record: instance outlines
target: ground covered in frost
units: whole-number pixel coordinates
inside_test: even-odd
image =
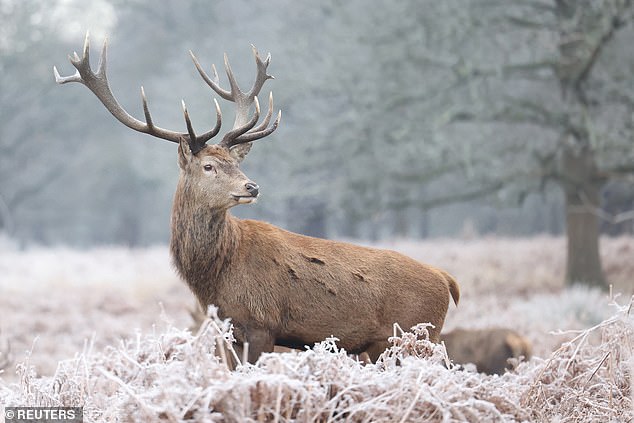
[[[193,324],[188,311],[194,304],[193,297],[172,271],[166,247],[137,250],[106,248],[83,252],[67,249],[32,249],[22,252],[8,243],[0,244],[0,362],[0,405],[84,406],[86,421],[422,421],[631,421],[634,417],[632,401],[634,318],[630,297],[634,288],[634,240],[630,238],[603,239],[601,243],[606,273],[621,297],[583,288],[563,289],[564,242],[561,238],[542,237],[527,239],[438,240],[419,243],[400,241],[382,245],[453,272],[462,287],[461,305],[450,308],[445,329],[504,326],[513,328],[532,341],[534,358],[502,376],[489,376],[451,366],[443,347],[426,342],[424,325],[396,335],[391,347],[377,364],[364,366],[338,349],[334,340],[327,340],[308,351],[265,355],[255,366],[245,365],[231,372],[226,364],[232,355],[230,323],[211,317],[195,334],[185,329]]]

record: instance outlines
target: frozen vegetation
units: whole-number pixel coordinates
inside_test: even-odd
[[[0,365],[5,364],[0,377],[0,405],[83,405],[87,421],[423,421],[630,421],[634,416],[631,387],[634,376],[634,314],[631,310],[634,240],[630,238],[602,238],[605,270],[620,296],[579,288],[563,288],[564,244],[561,238],[540,237],[528,239],[439,240],[416,243],[402,240],[380,246],[403,251],[413,257],[445,268],[455,275],[463,287],[460,305],[449,310],[445,329],[508,326],[518,331],[532,342],[534,358],[500,377],[476,373],[471,365],[462,369],[449,365],[444,348],[424,341],[424,325],[402,333],[397,331],[391,347],[379,363],[364,366],[338,349],[334,340],[327,340],[307,351],[265,355],[255,366],[240,366],[233,372],[226,366],[233,353],[226,340],[231,338],[230,323],[212,317],[194,334],[187,329],[192,323],[188,310],[194,305],[193,296],[173,272],[166,247],[137,250],[105,248],[82,252],[68,249],[34,249],[20,251],[9,243],[0,244]]]

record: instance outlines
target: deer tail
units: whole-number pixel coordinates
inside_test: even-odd
[[[459,302],[460,296],[460,291],[459,286],[457,282],[453,276],[444,270],[438,269],[443,276],[447,282],[450,293],[455,305],[457,306]]]

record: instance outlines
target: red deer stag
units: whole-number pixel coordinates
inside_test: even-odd
[[[176,132],[160,128],[153,123],[143,88],[141,93],[145,122],[136,119],[126,112],[114,97],[107,80],[105,41],[97,71],[93,72],[89,63],[89,41],[87,35],[81,59],[76,53],[69,59],[77,70],[73,76],[61,77],[55,68],[56,83],[78,82],[88,87],[115,118],[131,129],[177,143],[180,174],[172,208],[170,249],[176,268],[203,307],[215,303],[222,317],[231,317],[238,343],[249,343],[248,360],[253,363],[264,352],[272,352],[274,345],[301,348],[333,335],[340,339],[340,346],[352,353],[367,352],[373,361],[385,349],[395,321],[407,328],[424,321],[432,324],[431,341],[438,342],[451,296],[457,305],[460,287],[448,273],[397,253],[299,235],[260,221],[237,219],[228,212],[233,206],[255,202],[260,188],[238,168],[254,141],[266,137],[277,128],[282,114],[269,126],[273,108],[272,94],[269,98],[269,111],[259,125],[260,110],[257,96],[263,84],[273,77],[267,73],[270,55],[263,61],[254,48],[257,71],[254,84],[248,92],[240,90],[225,54],[225,66],[230,86],[229,90],[222,89],[214,66],[212,79],[203,69],[194,55],[190,52],[196,68],[209,87],[225,100],[236,103],[235,125],[214,146],[205,143],[220,132],[221,112],[215,100],[217,119],[215,127],[202,135],[195,134],[184,101],[183,108],[187,132]],[[252,104],[254,108],[253,116],[248,115]]]

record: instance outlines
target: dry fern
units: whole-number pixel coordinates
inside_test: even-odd
[[[597,325],[579,333],[545,360],[535,359],[502,376],[489,376],[450,366],[443,346],[430,343],[426,338],[426,325],[418,325],[410,331],[397,331],[389,348],[376,365],[363,365],[337,347],[335,338],[330,338],[306,351],[263,355],[256,365],[242,365],[230,372],[226,357],[232,337],[229,322],[218,319],[216,315],[204,322],[197,334],[170,326],[137,336],[101,353],[92,351],[90,344],[75,358],[60,363],[54,377],[36,377],[28,358],[17,366],[21,381],[9,386],[0,384],[0,398],[4,404],[38,406],[84,406],[86,421],[241,421],[318,422],[341,421],[367,422],[386,421],[627,421],[634,418],[631,395],[634,325],[630,304],[618,308],[613,316]],[[601,334],[597,344],[589,342],[595,333]],[[227,348],[223,355],[219,346]]]

